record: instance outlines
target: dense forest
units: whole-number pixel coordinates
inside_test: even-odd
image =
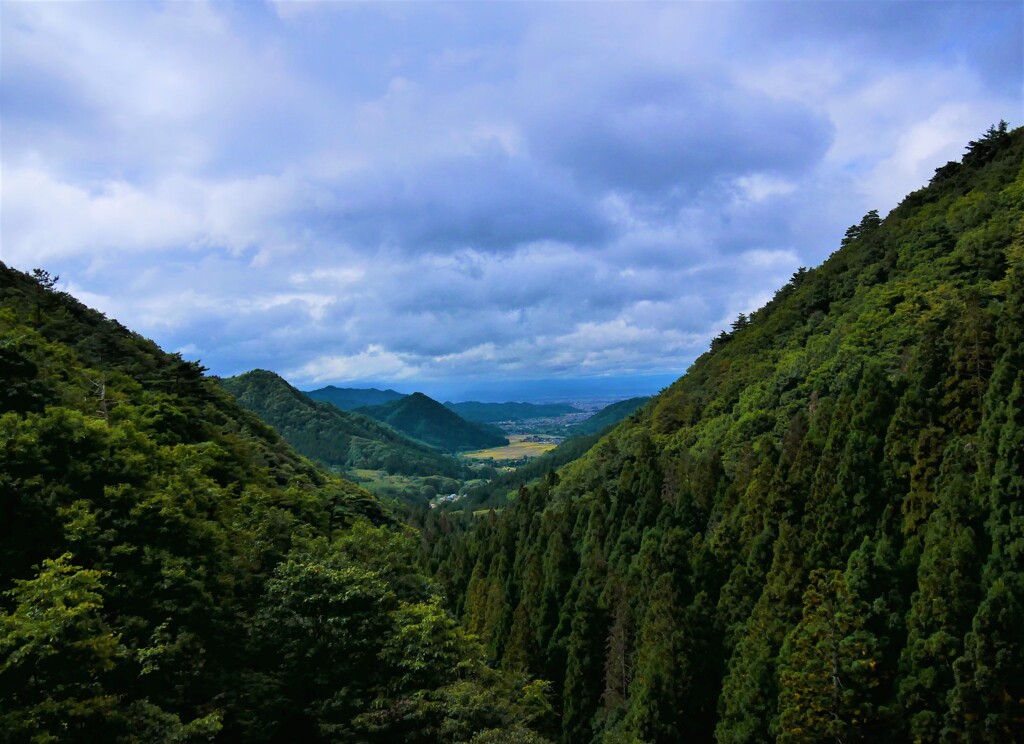
[[[54,289],[56,278],[41,270],[26,275],[0,264],[0,644],[0,742],[332,741],[337,742],[542,742],[529,726],[550,726],[547,684],[488,667],[480,643],[456,624],[431,580],[415,567],[417,540],[370,493],[326,473],[301,457],[197,365],[160,351],[155,345]]]
[[[409,438],[396,430],[369,417],[342,409],[333,403],[316,401],[293,387],[277,374],[264,370],[255,370],[238,376],[221,380],[222,385],[235,397],[242,406],[255,413],[279,433],[301,454],[336,470],[358,468],[383,470],[391,473],[423,476],[440,475],[456,478],[460,473],[459,466],[453,459],[434,448]]]
[[[411,437],[438,449],[448,452],[483,449],[505,445],[509,443],[501,430],[486,424],[467,421],[445,406],[422,393],[417,392],[385,404],[355,409],[360,413],[389,425]]]
[[[951,162],[883,219],[873,211],[848,230],[839,248],[819,269],[800,269],[766,306],[737,320],[677,382],[598,442],[582,458],[521,491],[509,508],[478,520],[431,514],[424,528],[425,562],[444,584],[464,627],[484,643],[492,665],[549,680],[555,692],[561,742],[850,742],[919,741],[1010,742],[1024,735],[1024,132],[999,125],[971,144],[961,162]]]
[[[1024,130],[993,127],[885,217],[869,211],[821,268],[799,270],[765,307],[737,319],[677,382],[602,433],[580,438],[520,473],[534,483],[499,481],[483,500],[519,489],[502,511],[427,512],[417,532],[368,492],[308,461],[204,371],[56,290],[56,276],[0,269],[0,741],[485,742],[1008,742],[1024,729]],[[311,443],[329,431],[327,409],[313,405]],[[414,394],[386,405],[428,406],[455,416],[437,402]]]

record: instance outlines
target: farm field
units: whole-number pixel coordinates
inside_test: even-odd
[[[380,470],[362,469],[351,469],[346,474],[355,482],[378,496],[405,500],[415,503],[424,503],[439,493],[457,492],[461,485],[461,481],[440,476],[413,476],[390,474]]]
[[[477,459],[510,460],[536,457],[555,448],[557,444],[551,440],[537,441],[527,441],[536,439],[534,435],[516,434],[511,434],[507,436],[510,441],[509,445],[470,452],[460,453],[466,457]]]

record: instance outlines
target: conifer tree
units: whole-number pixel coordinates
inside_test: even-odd
[[[628,585],[620,576],[613,574],[607,582],[602,602],[609,614],[609,630],[605,645],[604,688],[601,699],[602,706],[601,718],[605,727],[612,724],[623,715],[629,701],[629,690],[634,674],[635,661],[634,652],[635,624]]]
[[[947,450],[938,484],[937,505],[925,529],[924,545],[917,571],[917,589],[913,595],[907,617],[907,641],[901,655],[898,697],[907,714],[911,737],[925,741],[938,739],[947,707],[946,699],[954,683],[952,664],[963,652],[963,638],[969,627],[976,607],[981,569],[979,552],[983,550],[977,516],[974,512],[969,474],[965,473],[964,461],[972,452],[961,445]]]
[[[944,739],[955,741],[998,742],[1011,741],[1024,730],[1024,679],[1021,674],[1024,663],[1024,575],[1018,572],[1010,572],[993,581],[973,620],[971,630],[965,638],[963,655],[954,664],[955,684],[948,698],[949,706],[941,733]]]
[[[774,544],[771,566],[765,578],[764,589],[743,626],[729,663],[728,673],[722,683],[718,723],[715,733],[718,740],[731,742],[771,740],[770,724],[776,714],[778,691],[777,657],[786,635],[799,618],[798,608],[805,577],[796,531],[786,522],[779,524],[778,536]]]
[[[581,741],[589,741],[593,735],[594,718],[599,708],[604,676],[604,644],[608,631],[608,612],[599,604],[603,586],[606,579],[607,564],[600,546],[592,544],[584,557],[575,581],[575,601],[571,611],[570,631],[566,643],[566,672],[563,695],[562,718],[562,741],[566,744]]]
[[[782,743],[834,741],[838,743],[865,740],[864,729],[869,712],[866,705],[868,692],[877,682],[874,672],[878,653],[874,638],[864,631],[864,606],[849,591],[843,574],[839,570],[819,570],[811,572],[809,587],[803,597],[803,617],[787,638],[780,657],[779,698],[779,716],[776,728],[777,740]]]
[[[842,449],[832,476],[832,485],[815,514],[815,540],[811,547],[810,563],[820,566],[843,562],[878,517],[881,507],[886,501],[883,491],[882,465],[885,435],[894,407],[885,375],[878,365],[867,364],[861,375],[857,394],[852,402],[852,413],[849,420],[834,419],[834,426],[842,428]]]
[[[684,689],[690,683],[681,654],[683,629],[679,622],[683,614],[671,574],[663,573],[657,578],[648,597],[637,637],[636,665],[632,682],[629,689],[630,703],[626,724],[642,741],[667,742],[678,740],[682,729],[680,716],[685,712]]]
[[[983,596],[963,644],[963,655],[954,663],[955,687],[951,690],[943,734],[950,739],[991,742],[1007,740],[1024,728],[1024,689],[1019,672],[1024,666],[1024,523],[1024,377],[1024,331],[1017,320],[1024,311],[1024,271],[1022,243],[1018,240],[1007,251],[1010,269],[1006,278],[1005,314],[998,328],[998,357],[984,401],[984,418],[980,428],[976,500],[987,516],[984,529],[992,545],[982,572]]]

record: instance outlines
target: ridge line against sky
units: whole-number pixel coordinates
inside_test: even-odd
[[[41,266],[63,277],[61,288],[145,335],[224,376],[270,368],[304,389],[330,384],[421,389],[443,399],[478,390],[496,399],[562,386],[650,394],[678,375],[737,314],[761,307],[798,267],[817,265],[837,247],[844,230],[872,208],[884,214],[996,121],[1024,122],[1024,6],[1019,2],[499,3],[0,3],[0,177],[0,260],[23,270]]]

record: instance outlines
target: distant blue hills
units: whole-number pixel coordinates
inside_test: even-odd
[[[441,401],[498,403],[512,401],[525,401],[536,404],[578,401],[607,401],[654,395],[671,384],[681,375],[681,371],[656,374],[624,375],[604,377],[574,377],[510,380],[486,380],[418,381],[412,384],[435,400]],[[380,405],[400,397],[404,394],[388,388],[389,382],[376,380],[366,382],[365,387],[355,388],[329,386],[305,393],[318,400],[328,400],[327,395],[345,396],[351,391],[353,395],[374,394],[386,396],[354,405],[329,401],[347,410],[365,405]]]

